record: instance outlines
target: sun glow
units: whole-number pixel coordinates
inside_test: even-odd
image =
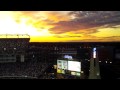
[[[117,26],[113,24],[114,27],[109,28],[107,22],[107,28],[103,27],[106,25],[100,26],[98,25],[93,22],[85,22],[85,23],[82,21],[87,20],[85,17],[81,17],[82,22],[79,21],[81,20],[77,20],[76,16],[70,14],[71,11],[0,11],[0,34],[17,34],[28,34],[30,37],[30,42],[74,42],[93,41],[120,41],[120,27],[119,25]],[[96,25],[96,26],[90,26],[92,25],[92,23]],[[89,27],[86,29],[84,29],[84,27]],[[99,22],[101,21],[96,21]],[[113,21],[112,23],[114,23]],[[14,38],[14,35],[13,36]]]
[[[31,36],[50,36],[51,35],[48,31],[47,29],[38,29],[36,28],[31,24],[28,25],[28,23],[27,25],[28,19],[24,17],[20,19],[20,22],[19,23],[15,21],[15,20],[12,16],[12,14],[7,12],[3,12],[3,14],[1,11],[0,16],[0,34],[27,34]]]

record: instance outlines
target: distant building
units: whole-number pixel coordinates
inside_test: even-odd
[[[14,62],[19,61],[24,62],[26,53],[27,48],[28,50],[28,46],[30,38],[30,37],[26,35],[0,35],[0,62]]]

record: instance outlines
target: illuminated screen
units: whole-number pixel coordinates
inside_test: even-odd
[[[71,75],[76,75],[76,72],[71,72]]]
[[[62,70],[62,74],[65,74],[65,70]]]
[[[77,71],[76,76],[80,76],[80,73],[78,72]]]
[[[57,73],[62,73],[62,70],[61,69],[57,69]]]
[[[68,67],[67,62],[68,61],[63,61],[62,69],[68,70],[67,69]]]
[[[57,67],[58,69],[62,69],[62,60],[58,60],[57,63]]]
[[[67,70],[68,67],[67,62],[68,61],[62,60],[57,60],[57,67],[58,69],[62,69]]]
[[[65,71],[61,69],[57,69],[57,73],[65,74]]]
[[[81,70],[81,62],[75,61],[68,61],[68,70],[73,71],[75,71],[80,72]]]

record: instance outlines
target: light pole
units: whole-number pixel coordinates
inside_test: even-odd
[[[100,74],[99,61],[98,52],[98,48],[94,47],[96,48],[93,48],[92,52],[92,56],[90,60],[90,68],[89,75],[89,79],[100,79]]]

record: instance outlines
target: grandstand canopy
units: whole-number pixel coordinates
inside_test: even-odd
[[[0,34],[0,39],[7,38],[29,38],[31,37],[27,34]]]

